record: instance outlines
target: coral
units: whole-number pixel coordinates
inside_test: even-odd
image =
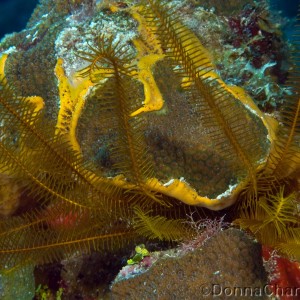
[[[63,58],[71,66],[70,59],[74,59],[74,48],[79,49],[79,43],[83,42],[83,30],[87,29],[86,35],[92,34],[96,29],[85,23],[96,14],[96,5],[95,1],[86,0],[74,1],[42,1],[36,8],[25,30],[14,35],[7,35],[3,41],[1,41],[0,51],[10,52],[10,57],[6,65],[6,76],[10,82],[14,82],[14,87],[18,92],[18,94],[23,96],[38,95],[44,99],[47,107],[46,114],[48,119],[55,120],[58,113],[58,107],[56,101],[58,101],[57,93],[56,80],[53,70],[59,57]],[[68,57],[62,56],[62,51],[68,52]],[[98,20],[97,24],[98,26],[101,19],[101,15],[97,15]]]
[[[32,29],[28,29],[27,46],[19,43],[15,49],[7,49],[0,63],[0,116],[1,120],[0,143],[0,171],[24,183],[24,195],[31,200],[31,206],[0,222],[0,266],[14,269],[25,264],[41,264],[55,261],[81,253],[113,251],[133,243],[141,243],[146,238],[167,241],[179,241],[193,239],[197,230],[187,220],[190,214],[199,220],[207,213],[202,207],[219,210],[233,206],[228,218],[254,234],[261,241],[292,257],[299,258],[299,226],[297,193],[300,161],[299,152],[299,70],[296,65],[291,68],[290,94],[286,99],[286,106],[279,115],[280,123],[262,113],[242,88],[230,85],[219,76],[211,54],[193,31],[180,21],[174,12],[179,6],[185,7],[184,16],[188,15],[190,7],[181,3],[174,7],[157,0],[148,0],[144,6],[107,9],[100,8],[97,15],[87,9],[86,2],[75,2],[70,11],[64,8],[59,16],[68,15],[51,27],[51,15],[39,23],[37,33],[48,22],[45,38],[39,37],[35,45]],[[240,278],[244,278],[249,265],[233,261],[235,252],[238,257],[250,255],[242,242],[239,250],[233,249],[221,259],[228,281],[233,280],[227,261],[239,268]],[[215,274],[205,272],[213,278],[219,274],[215,261],[216,256],[207,245],[218,239],[211,238],[205,245],[210,264],[215,268]],[[190,292],[196,293],[200,285],[191,273],[187,273]],[[98,162],[92,154],[94,149],[100,154]],[[226,231],[230,240],[235,240],[235,234]],[[34,61],[28,61],[34,56],[39,61],[37,68]],[[221,239],[225,247],[230,249],[229,242]],[[270,228],[272,234],[268,237],[266,228]],[[65,3],[58,1],[56,8]],[[295,62],[300,59],[296,51]],[[43,95],[43,99],[31,95]],[[11,42],[7,39],[2,46]]]
[[[263,246],[263,256],[265,263],[266,269],[268,273],[268,283],[273,294],[278,297],[282,300],[298,300],[300,293],[300,266],[299,262],[291,261],[281,256],[275,251],[271,248]]]
[[[201,128],[196,114],[189,114],[193,109],[192,105],[186,107],[186,95],[174,92],[178,88],[175,84],[167,90],[160,85],[158,90],[156,86],[163,81],[162,77],[169,76],[167,67],[160,71],[154,71],[155,65],[148,63],[148,59],[155,57],[155,53],[148,56],[139,58],[141,80],[144,85],[145,95],[144,105],[150,99],[157,99],[156,104],[159,109],[162,105],[161,96],[158,91],[163,88],[166,92],[163,96],[166,102],[163,111],[168,107],[168,113],[159,118],[153,115],[149,116],[148,126],[149,130],[145,133],[150,148],[155,154],[155,170],[158,174],[159,179],[167,182],[172,178],[184,177],[199,192],[212,198],[218,196],[231,184],[237,179],[228,171],[231,167],[216,153],[211,148],[205,134],[201,134],[205,129]],[[59,16],[66,14],[68,10],[64,7],[57,8],[60,2],[57,2],[53,7],[53,14],[47,18],[42,18],[43,22],[61,24],[62,29],[52,28],[46,32],[51,31],[51,38],[56,38],[54,51],[53,45],[47,36],[47,46],[44,40],[34,39],[36,45],[32,51],[38,60],[44,59],[45,55],[37,49],[41,47],[47,48],[49,53],[55,51],[56,55],[63,58],[66,75],[71,78],[73,73],[79,68],[82,63],[74,54],[79,49],[88,51],[87,42],[92,44],[98,34],[97,27],[101,27],[108,36],[113,31],[116,36],[115,40],[122,40],[122,44],[143,42],[147,46],[146,50],[159,54],[160,59],[163,49],[158,48],[157,43],[146,29],[145,21],[141,21],[141,16],[138,10],[129,11],[139,22],[138,27],[128,16],[128,10],[121,10],[115,13],[105,13],[101,8],[98,15],[86,11],[84,3],[70,13],[70,17],[64,22],[61,17],[59,21],[64,23],[57,23],[56,10]],[[77,135],[84,156],[95,158],[101,156],[99,160],[111,166],[109,149],[110,137],[103,133],[97,112],[97,108],[93,109],[93,95],[88,100],[77,131]],[[56,83],[50,71],[57,60],[51,59],[52,66],[48,66],[50,59],[35,64],[47,68],[47,80],[40,77],[45,75],[41,70],[28,70],[35,76],[23,75],[28,82],[33,77],[38,76],[40,81],[47,82],[38,85],[43,88],[43,93],[35,86],[37,81],[33,83],[27,82],[21,87],[23,91],[18,93],[23,95],[40,94],[46,102],[46,114],[52,119],[56,119],[59,101],[55,87]],[[11,75],[21,68],[14,62],[28,64],[26,57],[22,53],[22,59],[18,58],[14,60],[14,55],[21,55],[21,53],[11,53],[10,62],[6,72],[11,81],[16,81],[16,77]],[[38,15],[40,19],[45,14],[47,6],[40,5],[28,26],[28,31],[35,21]],[[182,128],[179,132],[177,124],[183,117],[189,124],[189,128]],[[147,88],[146,84],[152,76],[150,72],[159,74],[159,78],[153,78]],[[217,179],[211,165],[219,170]],[[178,98],[178,103],[173,103],[166,100]],[[208,149],[199,149],[200,145],[209,145]],[[179,115],[177,114],[179,105],[184,112]],[[182,143],[182,136],[185,136],[186,143]],[[27,35],[29,40],[32,35],[29,31]],[[59,34],[54,36],[57,30],[61,30]],[[24,91],[32,86],[32,91]],[[133,47],[129,47],[131,52],[135,51]],[[173,167],[169,167],[168,161],[172,163]],[[169,128],[165,128],[165,124],[170,124]],[[161,145],[166,145],[163,149],[159,149]],[[86,132],[87,125],[91,130]],[[142,111],[145,107],[141,107],[138,111]],[[113,172],[109,169],[108,176]],[[82,18],[78,17],[82,12]],[[93,20],[87,24],[87,20]],[[106,167],[101,164],[100,168]],[[67,2],[66,7],[71,4]],[[25,52],[30,52],[31,48]],[[48,95],[44,95],[46,90]]]
[[[231,15],[235,13],[235,12],[239,12],[245,5],[249,3],[253,3],[253,1],[241,0],[243,1],[231,0],[227,1],[225,6],[217,0],[189,0],[188,2],[193,6],[197,7],[198,6],[202,6],[207,9],[212,9],[216,10],[217,13],[220,13],[226,15]]]
[[[273,24],[265,4],[261,5],[245,5],[239,15],[231,16],[228,20],[228,27],[229,25],[228,35],[224,42],[225,46],[229,51],[227,59],[231,60],[239,56],[241,67],[241,74],[229,74],[225,75],[226,69],[221,70],[222,75],[227,77],[228,82],[242,86],[245,86],[246,89],[255,100],[257,104],[265,110],[274,108],[280,104],[288,93],[280,84],[286,81],[288,70],[285,62],[288,56],[288,49],[284,44],[279,30],[277,24]],[[273,76],[275,80],[271,83],[265,79],[269,76]],[[220,67],[226,64],[225,61],[220,61]],[[278,99],[274,102],[275,97]]]
[[[164,255],[162,254],[147,271],[125,280],[121,275],[114,282],[111,287],[112,295],[112,299],[137,299],[141,298],[154,299],[194,299],[195,295],[212,300],[214,291],[219,299],[227,299],[223,289],[227,287],[233,291],[235,286],[241,288],[235,292],[243,294],[235,294],[246,299],[251,299],[251,296],[242,293],[244,287],[262,289],[266,282],[266,276],[262,262],[260,245],[254,242],[241,232],[235,229],[228,229],[220,232],[216,235],[210,238],[202,247],[182,256],[177,256],[173,252],[173,257],[168,256],[168,252]],[[257,299],[265,299],[263,295]],[[220,290],[224,292],[219,294]]]

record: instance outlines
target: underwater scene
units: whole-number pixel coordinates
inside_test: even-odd
[[[181,299],[265,299],[300,300],[300,23],[300,0],[264,0],[127,0],[62,0],[16,1],[0,0],[0,299],[11,300]]]

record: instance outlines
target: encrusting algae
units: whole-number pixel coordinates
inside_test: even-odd
[[[48,94],[44,99],[26,91],[24,95],[20,94],[19,81],[15,87],[13,62],[22,50],[10,53],[3,51],[0,58],[0,115],[1,119],[0,144],[0,172],[2,177],[13,178],[6,188],[8,194],[17,191],[31,200],[30,206],[21,210],[14,209],[10,212],[0,202],[0,214],[7,217],[0,222],[0,267],[11,269],[24,263],[35,264],[53,261],[77,251],[112,250],[147,237],[170,241],[177,241],[190,238],[195,234],[185,221],[187,214],[194,213],[200,217],[203,207],[215,212],[233,206],[235,223],[252,232],[259,240],[294,258],[300,258],[298,196],[300,165],[300,104],[298,96],[298,66],[293,66],[290,79],[291,89],[278,121],[263,112],[243,88],[227,84],[220,76],[211,53],[201,42],[198,35],[181,22],[177,12],[169,4],[154,0],[149,0],[129,7],[110,6],[101,12],[104,18],[118,18],[124,14],[127,24],[135,24],[136,32],[123,41],[118,34],[108,30],[92,35],[92,28],[83,49],[75,49],[75,61],[70,66],[70,56],[57,46],[56,64],[50,63],[58,84],[57,97],[60,103],[51,112],[58,112],[54,123],[47,112]],[[69,16],[68,22],[74,25],[76,17],[81,22],[90,15],[90,6]],[[68,29],[59,36],[66,38]],[[292,58],[296,62],[299,54]],[[73,26],[70,30],[80,31]],[[16,189],[16,181],[21,187]]]

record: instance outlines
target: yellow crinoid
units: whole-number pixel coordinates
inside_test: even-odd
[[[201,218],[202,207],[217,210],[233,206],[237,225],[250,230],[262,241],[294,257],[299,258],[299,215],[297,209],[297,193],[300,168],[299,142],[300,134],[299,70],[296,65],[290,80],[292,91],[282,112],[280,124],[263,114],[241,88],[227,85],[216,72],[212,58],[195,34],[178,20],[175,13],[160,1],[148,0],[141,6],[132,10],[132,15],[139,23],[140,36],[133,41],[136,54],[110,36],[100,35],[96,43],[86,51],[77,53],[88,65],[68,79],[63,68],[63,60],[59,58],[54,71],[58,81],[60,105],[56,126],[43,117],[43,99],[18,96],[4,77],[6,54],[0,61],[0,116],[1,120],[0,141],[0,173],[8,175],[21,184],[22,193],[32,200],[30,207],[16,215],[0,221],[0,266],[10,268],[27,263],[51,262],[78,251],[89,252],[93,250],[114,249],[145,237],[171,241],[190,238],[195,232],[186,220],[191,212]],[[90,100],[96,103],[94,113],[98,119],[97,135],[101,146],[102,164],[97,165],[87,158],[84,137],[78,137],[78,128]],[[268,240],[266,227],[273,230],[272,236]],[[283,230],[284,226],[289,226],[290,230]]]

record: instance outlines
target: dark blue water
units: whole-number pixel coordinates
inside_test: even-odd
[[[273,8],[277,10],[281,10],[285,16],[289,17],[291,18],[296,16],[299,4],[300,4],[300,1],[298,0],[270,0],[271,6]]]

